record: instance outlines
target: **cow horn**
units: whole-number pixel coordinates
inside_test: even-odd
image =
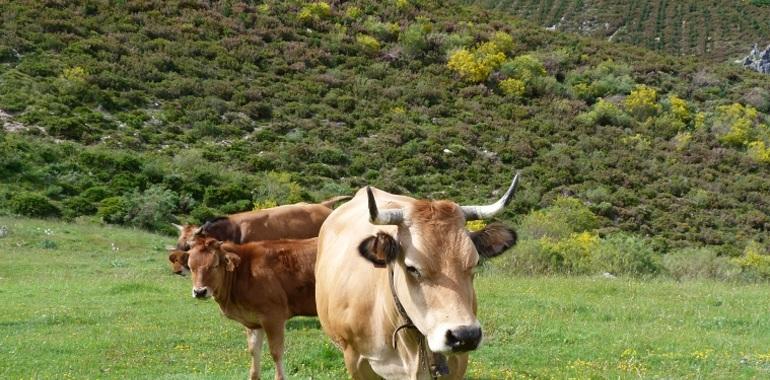
[[[378,225],[399,225],[403,220],[403,210],[399,209],[393,209],[378,211],[375,199],[371,189],[368,185],[367,187],[368,205],[370,217],[370,223]]]
[[[180,231],[180,232],[184,230],[184,227],[182,225],[174,224],[176,223],[171,223],[173,227],[174,227]]]
[[[511,185],[501,199],[492,204],[480,206],[461,206],[463,212],[466,220],[476,220],[489,218],[503,210],[506,205],[510,202],[518,184],[519,180],[520,172],[517,172],[512,181]]]

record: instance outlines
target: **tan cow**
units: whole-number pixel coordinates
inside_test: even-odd
[[[438,374],[454,379],[462,378],[466,370],[469,351],[476,349],[482,340],[481,326],[476,316],[476,299],[473,283],[473,272],[481,257],[495,257],[516,243],[515,232],[499,224],[492,224],[477,233],[465,230],[465,220],[489,218],[503,209],[510,200],[518,182],[517,174],[503,198],[489,206],[462,206],[450,201],[418,200],[367,187],[358,191],[354,198],[334,211],[321,228],[316,266],[316,297],[319,317],[323,330],[343,352],[346,366],[353,379],[426,379]]]
[[[260,374],[260,362],[263,334],[267,335],[271,355],[275,363],[275,379],[281,379],[285,377],[282,361],[284,346],[284,330],[286,321],[293,316],[316,316],[314,288],[314,265],[318,239],[258,241],[245,244],[225,243],[209,237],[196,237],[188,253],[193,285],[192,291],[193,297],[203,299],[213,296],[225,316],[240,323],[246,327],[248,346],[252,356],[250,379],[258,379]]]
[[[299,203],[252,211],[244,212],[216,218],[207,222],[202,226],[173,224],[180,232],[177,244],[177,251],[187,251],[189,247],[189,242],[196,232],[225,241],[243,243],[264,240],[287,239],[300,239],[316,237],[323,222],[332,211],[333,204],[350,198],[350,196],[337,196],[317,204]],[[186,256],[182,253],[173,252],[168,256],[173,273],[184,275],[189,271]],[[182,271],[177,269],[181,263]]]

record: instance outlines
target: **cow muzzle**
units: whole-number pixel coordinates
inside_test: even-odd
[[[482,336],[482,332],[480,326],[462,326],[455,329],[447,330],[445,337],[447,346],[449,346],[453,352],[464,352],[474,350],[479,346]]]
[[[195,298],[199,299],[203,299],[207,298],[211,296],[211,292],[209,288],[207,287],[194,287],[192,290],[192,296]]]
[[[438,353],[460,353],[474,350],[480,345],[482,338],[482,331],[478,323],[460,326],[446,326],[435,330],[435,332],[428,337],[428,343],[431,351]]]

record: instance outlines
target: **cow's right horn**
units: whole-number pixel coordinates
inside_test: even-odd
[[[399,225],[403,220],[403,209],[391,209],[380,211],[378,211],[377,205],[371,188],[367,186],[368,205],[371,223],[377,225]]]
[[[510,202],[518,184],[520,172],[517,172],[513,179],[511,184],[506,192],[501,199],[492,204],[480,206],[461,206],[463,212],[465,216],[466,220],[476,220],[490,218],[499,212],[503,210],[506,205]]]

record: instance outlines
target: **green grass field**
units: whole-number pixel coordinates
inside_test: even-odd
[[[0,224],[9,230],[0,240],[0,379],[60,378],[115,378],[242,379],[247,375],[249,359],[241,326],[222,317],[214,301],[195,301],[190,295],[190,279],[169,273],[164,248],[174,239],[134,230],[89,225],[0,217]],[[663,279],[647,281],[593,277],[559,278],[510,278],[499,272],[492,264],[477,278],[481,318],[485,331],[485,344],[472,354],[468,379],[543,378],[767,378],[770,374],[770,286],[703,282],[678,283]],[[288,326],[286,365],[290,378],[339,379],[346,377],[340,354],[323,335],[315,318],[293,319]],[[273,368],[267,350],[263,350],[263,378],[272,378]]]

